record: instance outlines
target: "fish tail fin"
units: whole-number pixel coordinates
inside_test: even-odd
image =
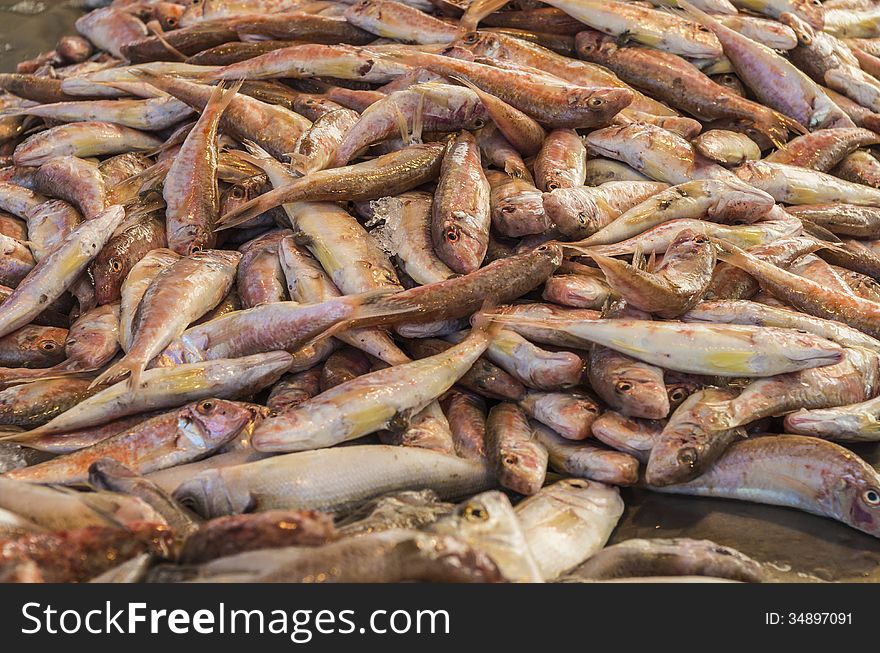
[[[214,111],[218,120],[237,94],[243,84],[244,79],[239,79],[231,83],[222,81],[212,88],[211,94],[203,111],[203,115]]]
[[[143,370],[143,366],[140,362],[129,359],[127,355],[111,366],[95,378],[89,387],[90,389],[100,385],[108,385],[118,381],[128,374],[130,377],[139,376],[141,371]]]
[[[348,321],[357,328],[399,323],[405,316],[417,314],[423,310],[422,304],[405,297],[400,297],[400,291],[393,289],[380,289],[356,295],[350,296],[350,300],[355,303],[355,309]]]
[[[748,265],[748,254],[738,247],[722,239],[710,237],[710,241],[715,246],[717,259],[730,264],[736,267],[743,268]]]
[[[798,121],[777,111],[773,110],[772,112],[775,119],[788,129],[790,131],[799,135],[803,135],[809,133],[807,128]]]
[[[409,144],[421,144],[423,141],[424,115],[425,99],[425,95],[421,93],[413,118],[412,130],[409,141]]]
[[[409,127],[405,117],[398,105],[392,99],[391,104],[393,110],[395,119],[401,139],[405,145],[409,143]]]
[[[286,202],[295,201],[295,197],[290,197],[288,194],[296,184],[296,179],[292,183],[274,189],[242,204],[219,218],[213,231],[220,231],[236,227],[269,210]]]
[[[180,61],[182,62],[186,60],[187,56],[185,55],[171,44],[167,40],[164,36],[163,30],[160,23],[154,19],[146,23],[146,27],[166,50]]]

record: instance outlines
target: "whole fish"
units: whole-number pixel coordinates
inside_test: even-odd
[[[717,83],[697,67],[680,56],[644,47],[622,46],[614,39],[596,32],[586,31],[577,34],[576,45],[579,56],[588,61],[607,67],[628,83],[645,93],[702,120],[734,120],[747,137],[755,132],[776,143],[785,143],[789,130],[797,131],[801,129],[793,120],[771,108],[750,100]],[[664,83],[671,77],[676,80],[675,84]]]
[[[714,404],[726,401],[736,396],[736,392],[728,389],[707,388],[690,395],[672,414],[652,448],[646,470],[646,479],[651,485],[662,486],[690,481],[704,472],[726,449],[730,444],[744,434],[738,429],[714,430],[711,417]]]
[[[588,578],[593,580],[663,576],[707,576],[746,582],[763,582],[767,577],[767,573],[760,563],[730,547],[720,545],[708,540],[696,540],[685,538],[657,539],[629,539],[605,548],[593,556],[572,573],[579,578]]]
[[[217,304],[228,292],[234,280],[236,267],[241,257],[240,253],[216,250],[197,251],[180,259],[158,274],[144,293],[132,324],[133,334],[131,344],[124,357],[96,379],[95,384],[113,382],[130,373],[132,387],[137,388],[141,374],[150,362],[171,342],[185,331],[187,326]]]
[[[113,205],[92,219],[78,226],[45,258],[41,259],[0,308],[0,335],[6,335],[29,323],[76,281],[77,277],[98,254],[125,216],[122,206]]]
[[[594,254],[592,258],[604,273],[608,284],[634,308],[666,318],[677,317],[692,307],[700,300],[711,281],[715,260],[714,248],[707,237],[685,230],[680,232],[668,247],[661,263],[648,271],[614,258]]]
[[[456,497],[491,489],[496,482],[483,464],[419,448],[382,445],[355,445],[275,456],[259,461],[228,467],[210,469],[186,480],[174,493],[176,499],[202,516],[210,517],[273,509],[299,509],[335,511],[354,507],[365,500],[387,493],[409,489],[432,489],[442,498]]]
[[[334,201],[340,199],[351,201],[374,199],[407,191],[437,177],[447,143],[430,143],[425,145],[416,145],[358,164],[319,171],[291,181],[242,205],[235,210],[223,216],[220,221],[221,228],[225,229],[236,226],[278,205],[300,201]]]
[[[102,156],[133,151],[151,151],[163,144],[159,139],[145,132],[109,122],[91,121],[63,124],[40,132],[29,137],[17,146],[13,155],[13,160],[16,165],[36,166],[47,162],[54,157],[70,155],[80,157]]]
[[[578,20],[595,29],[615,37],[625,37],[661,50],[695,58],[713,58],[721,55],[722,49],[718,39],[695,23],[685,19],[678,14],[659,11],[652,8],[617,1],[603,2],[588,0],[576,3],[569,0],[554,0],[552,6],[559,8]]]
[[[535,437],[532,427],[522,410],[516,405],[509,403],[499,403],[489,411],[486,427],[486,458],[501,485],[521,494],[532,495],[539,491],[544,482],[547,469],[548,457],[547,450]]]
[[[770,195],[738,181],[706,179],[687,182],[657,192],[643,201],[627,209],[581,242],[598,245],[612,244],[638,235],[655,226],[674,219],[705,217],[713,221],[731,223],[754,222],[767,214],[774,207],[774,199]]]
[[[383,428],[405,428],[408,419],[450,388],[485,350],[497,329],[489,332],[484,328],[476,328],[461,344],[437,355],[374,372],[342,384],[317,396],[294,409],[264,421],[257,429],[252,439],[253,446],[260,451],[299,451],[330,446],[371,433]],[[415,378],[422,380],[413,384]]]
[[[25,432],[6,435],[2,438],[23,441],[40,435],[65,432],[102,424],[113,419],[143,412],[182,405],[187,402],[210,398],[235,398],[251,394],[274,383],[290,366],[293,359],[288,352],[279,351],[232,359],[180,365],[170,368],[159,368],[145,371],[135,392],[131,392],[127,382],[121,382],[102,390],[92,388],[96,393],[59,414],[38,428]]]
[[[705,474],[692,482],[661,488],[665,492],[736,499],[789,507],[834,519],[876,537],[878,532],[876,513],[880,504],[880,482],[874,469],[850,451],[831,442],[803,436],[781,435],[742,440],[732,445]]]
[[[124,59],[121,49],[125,45],[149,35],[146,26],[135,16],[127,12],[111,7],[104,7],[95,10],[81,17],[76,21],[75,26],[78,32],[98,48],[109,52],[118,59]]]
[[[154,279],[164,270],[181,258],[178,254],[168,249],[159,248],[146,253],[142,259],[134,264],[122,282],[120,289],[119,341],[124,351],[129,351],[134,334],[133,325],[137,310],[144,295]]]
[[[448,43],[454,40],[458,29],[451,24],[433,17],[406,4],[389,0],[362,0],[350,5],[344,14],[345,19],[350,23],[377,36],[394,39],[404,43],[418,43],[422,44],[441,43]]]
[[[115,435],[93,445],[42,463],[6,473],[7,478],[45,483],[75,484],[87,481],[91,464],[105,458],[111,458],[142,474],[185,463],[210,454],[236,436],[251,416],[247,408],[233,402],[209,399],[182,408],[173,413],[164,414],[141,423],[130,430]]]
[[[236,582],[394,582],[417,581],[454,582],[499,582],[503,579],[496,565],[488,555],[471,547],[454,537],[403,530],[391,530],[353,538],[345,538],[321,547],[295,546],[251,551],[216,559],[194,568],[171,567],[167,576],[156,576],[157,581]]]
[[[114,235],[105,245],[91,264],[89,269],[95,283],[95,299],[100,304],[109,304],[120,300],[122,285],[135,265],[150,252],[166,246],[165,229],[164,221],[156,213],[148,213],[138,219],[127,221],[120,233]]]
[[[629,319],[569,320],[559,317],[531,318],[507,314],[495,314],[491,319],[504,325],[518,323],[557,329],[586,343],[593,342],[667,369],[690,373],[724,376],[767,376],[832,364],[841,361],[844,352],[839,346],[823,338],[786,329],[739,325],[686,324]],[[689,346],[682,349],[682,342],[687,342]]]
[[[213,247],[217,241],[214,228],[219,212],[219,193],[216,176],[218,151],[216,141],[220,118],[235,96],[235,90],[224,90],[222,85],[216,87],[195,125],[176,154],[166,177],[162,192],[166,205],[166,237],[169,248],[182,256]]]

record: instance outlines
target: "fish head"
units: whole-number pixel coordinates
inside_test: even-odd
[[[593,154],[613,159],[619,159],[627,141],[634,135],[632,128],[638,126],[634,124],[632,125],[616,125],[592,131],[585,137],[585,143]]]
[[[516,523],[516,517],[509,499],[506,495],[498,491],[491,491],[476,495],[469,500],[458,505],[452,514],[440,519],[430,527],[432,531],[451,535],[459,535],[465,539],[471,541],[487,538],[505,539],[505,533],[510,533]]]
[[[792,0],[791,5],[794,14],[805,21],[815,29],[820,30],[824,29],[825,14],[825,10],[820,0]]]
[[[583,30],[577,34],[575,42],[577,51],[580,58],[584,60],[599,63],[606,61],[617,49],[617,45],[614,39],[600,32],[592,30]]]
[[[248,404],[212,398],[191,403],[179,411],[177,423],[178,435],[176,444],[179,449],[204,452],[213,450],[229,441],[245,428],[255,415]]]
[[[29,359],[39,359],[48,366],[60,362],[64,359],[65,343],[69,333],[66,329],[53,327],[34,328],[23,329],[11,335],[16,336],[15,348]]]
[[[490,32],[470,31],[463,34],[454,41],[453,45],[467,50],[476,55],[487,57],[497,57],[503,54],[504,48],[501,38],[496,34]]]
[[[785,355],[789,360],[800,363],[811,362],[810,367],[818,367],[840,363],[844,356],[844,349],[836,343],[802,330],[788,330],[788,346],[784,348]]]
[[[593,122],[607,123],[622,109],[629,105],[635,97],[633,92],[626,88],[596,88],[576,87],[568,90],[566,94],[566,100],[569,106],[588,110],[592,117]]]
[[[205,518],[210,518],[248,512],[253,508],[254,501],[249,492],[234,492],[225,480],[220,469],[208,469],[179,485],[173,494],[173,498],[186,508]]]
[[[645,370],[635,367],[626,369],[625,373],[617,375],[612,380],[612,386],[615,398],[624,413],[648,419],[663,419],[669,414],[670,407],[666,387],[653,371]]]
[[[880,537],[880,476],[869,466],[852,454],[849,472],[843,474],[836,479],[835,486],[831,492],[832,500],[838,504],[836,508],[839,512],[840,518],[851,526],[876,537]]]
[[[543,206],[549,220],[553,221],[564,235],[572,237],[586,237],[596,232],[600,226],[601,208],[591,196],[590,190],[586,188],[556,188],[543,195]]]
[[[187,8],[182,5],[169,2],[160,2],[155,4],[153,10],[153,18],[159,21],[163,29],[168,30],[172,30],[178,27],[180,20]]]

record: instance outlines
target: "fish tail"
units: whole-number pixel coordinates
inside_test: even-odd
[[[726,262],[736,267],[743,268],[748,266],[747,254],[740,248],[724,240],[716,238],[710,237],[710,240],[716,248],[716,255],[719,260]]]
[[[132,377],[139,376],[144,367],[138,362],[130,359],[126,356],[110,367],[93,380],[89,387],[90,389],[100,385],[108,385],[117,382],[127,374]]]
[[[203,113],[215,112],[218,120],[239,91],[244,81],[242,78],[229,85],[223,80],[213,88],[211,94],[205,107]]]
[[[359,327],[393,324],[401,322],[404,317],[418,314],[423,311],[423,306],[412,299],[399,296],[400,291],[392,289],[381,289],[349,297],[355,304],[355,310],[348,320],[349,324]]]
[[[780,112],[773,110],[772,113],[774,118],[790,131],[802,135],[807,134],[808,132],[807,128],[803,126],[800,122]]]
[[[164,36],[162,28],[158,21],[152,20],[146,24],[147,29],[156,37],[159,42],[166,50],[180,61],[185,61],[187,57],[180,51],[168,42]]]
[[[289,201],[295,201],[295,198],[284,196],[296,182],[272,190],[242,204],[219,218],[213,231],[220,231],[233,228],[248,221],[270,209]]]

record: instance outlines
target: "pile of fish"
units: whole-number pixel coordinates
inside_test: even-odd
[[[381,0],[112,0],[82,16],[56,47],[0,78],[0,511],[0,580],[129,582],[538,581],[706,576],[739,581],[767,580],[766,565],[711,541],[687,539],[629,540],[605,547],[626,507],[619,487],[774,504],[820,515],[880,538],[880,476],[845,444],[880,441],[880,172],[880,3],[872,0]]]

